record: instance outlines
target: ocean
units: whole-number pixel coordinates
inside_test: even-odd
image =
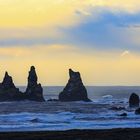
[[[81,129],[98,129],[121,128],[140,128],[140,115],[135,115],[135,108],[129,108],[128,101],[130,94],[134,92],[140,95],[140,87],[136,86],[126,86],[128,87],[122,86],[87,86],[88,96],[94,102],[81,102],[83,101],[77,102],[41,102],[43,103],[27,101],[15,102],[0,102],[0,132],[7,131],[25,131],[56,130],[60,130]],[[44,96],[46,100],[51,99],[58,99],[58,94],[62,91],[64,87],[60,86],[53,86],[49,87],[44,87]],[[23,91],[25,91],[25,87],[18,87]],[[119,116],[123,113],[127,113],[127,116]]]

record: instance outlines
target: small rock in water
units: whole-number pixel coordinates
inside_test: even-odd
[[[123,113],[118,116],[126,117],[127,115],[127,113]]]
[[[139,97],[136,93],[132,93],[129,99],[129,106],[132,107],[139,107],[139,103],[140,101]]]
[[[139,108],[135,110],[135,114],[138,115],[140,115],[140,108]]]
[[[39,121],[39,119],[37,118],[33,119],[29,121],[33,123],[38,123]]]

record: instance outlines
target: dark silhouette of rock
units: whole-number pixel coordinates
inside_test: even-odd
[[[118,116],[125,117],[127,116],[127,113],[123,113]]]
[[[62,101],[91,101],[88,98],[87,91],[85,87],[82,82],[81,77],[79,72],[74,72],[73,70],[69,69],[69,74],[70,78],[66,86],[63,91],[59,94],[59,100]]]
[[[138,115],[140,115],[140,108],[139,108],[135,110],[135,114]]]
[[[2,84],[3,88],[7,89],[8,88],[15,88],[15,86],[13,82],[12,77],[8,75],[8,72],[5,72],[5,74]]]
[[[16,88],[13,82],[12,77],[8,75],[8,72],[5,72],[5,75],[3,80],[1,84],[0,85],[0,101],[16,101],[21,100],[25,97],[23,96],[22,95],[18,88]]]
[[[132,107],[139,107],[139,104],[140,100],[138,95],[134,93],[132,93],[129,99],[129,106]]]
[[[31,66],[29,73],[28,79],[28,83],[27,87],[26,92],[25,92],[29,100],[38,101],[45,101],[44,97],[43,96],[43,89],[40,83],[39,85],[37,82],[38,79],[36,74],[35,67],[33,66]]]
[[[30,72],[29,71],[28,84],[27,89],[25,93],[20,92],[18,88],[16,88],[16,86],[14,84],[12,77],[8,75],[8,72],[5,72],[5,75],[3,80],[1,84],[0,82],[0,101],[17,101],[26,100],[41,101],[45,101],[43,95],[43,90],[40,83],[39,85],[37,82],[37,76],[35,70],[35,69],[32,65]]]
[[[39,123],[41,121],[37,118],[30,120],[30,122],[35,123]]]

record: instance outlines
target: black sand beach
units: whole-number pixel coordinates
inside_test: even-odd
[[[0,140],[140,140],[140,129],[112,129],[108,130],[78,130],[60,131],[49,131],[31,132],[1,132],[0,135]]]

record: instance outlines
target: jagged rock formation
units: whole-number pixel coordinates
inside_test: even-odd
[[[62,101],[91,101],[88,98],[87,91],[85,87],[82,82],[81,77],[79,72],[74,72],[73,70],[69,69],[69,74],[70,78],[66,86],[63,91],[59,94],[59,100]]]
[[[39,85],[37,82],[38,79],[36,74],[35,67],[33,66],[31,66],[31,68],[29,72],[28,81],[28,83],[27,88],[25,93],[28,97],[29,100],[41,101],[45,101],[43,95],[43,89],[40,83]]]
[[[140,100],[138,95],[134,93],[132,93],[129,99],[129,106],[132,107],[139,107],[139,104]]]
[[[16,88],[13,82],[13,81],[12,77],[8,75],[8,72],[6,72],[3,80],[1,84],[0,82],[0,101],[17,101],[26,100],[41,101],[45,101],[43,97],[43,90],[41,86],[41,84],[37,84],[37,76],[35,70],[35,69],[32,65],[30,72],[29,71],[28,84],[27,89],[25,93],[20,92],[18,88]]]
[[[6,72],[3,80],[1,84],[0,85],[0,101],[16,101],[21,100],[25,97],[23,97],[21,92],[20,92],[18,88],[16,88],[13,82],[12,77],[8,75],[8,72]]]

